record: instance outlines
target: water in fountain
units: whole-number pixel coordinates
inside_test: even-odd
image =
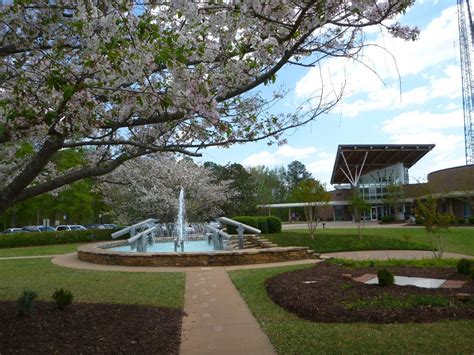
[[[185,208],[184,192],[184,188],[182,187],[181,187],[179,196],[178,213],[176,225],[177,232],[175,241],[178,248],[179,246],[183,251],[184,247],[184,241],[186,234]]]

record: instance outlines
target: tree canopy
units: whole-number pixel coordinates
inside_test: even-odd
[[[413,0],[271,1],[160,1],[142,2],[126,0],[94,1],[44,1],[18,0],[1,5],[0,24],[2,39],[0,46],[0,213],[16,202],[44,193],[85,178],[107,174],[128,160],[155,152],[166,152],[199,155],[201,149],[211,146],[222,146],[264,139],[281,142],[284,130],[300,126],[332,108],[335,102],[326,100],[322,87],[319,93],[319,106],[308,109],[303,106],[289,114],[275,114],[268,110],[283,93],[277,92],[271,97],[263,97],[257,87],[274,82],[279,71],[287,64],[316,65],[327,57],[356,57],[364,43],[364,27],[383,25],[395,36],[413,40],[418,34],[417,29],[402,26],[392,20],[412,6]],[[52,158],[60,151],[69,148],[82,148],[86,154],[84,164],[65,170],[57,169]]]
[[[178,210],[178,199],[180,188],[184,188],[186,201],[186,213],[190,221],[203,221],[214,217],[222,213],[222,208],[229,199],[236,194],[230,187],[231,181],[224,180],[216,182],[211,169],[200,166],[189,159],[175,160],[171,155],[154,154],[126,162],[112,173],[105,176],[103,182],[99,188],[106,203],[112,207],[112,213],[116,221],[127,224],[152,217],[158,218],[163,222],[170,222],[175,221]]]

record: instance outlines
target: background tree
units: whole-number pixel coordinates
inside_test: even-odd
[[[331,89],[337,97],[329,102],[323,88],[318,92],[317,106],[303,105],[291,113],[274,114],[269,109],[283,94],[277,91],[273,97],[263,97],[256,88],[275,82],[278,72],[287,65],[316,66],[330,56],[356,58],[364,45],[364,28],[376,25],[385,26],[392,35],[412,40],[416,38],[418,30],[402,26],[392,20],[412,6],[413,0],[345,1],[295,0],[275,4],[259,1],[151,1],[110,0],[66,2],[16,1],[1,5],[1,22],[2,40],[0,46],[1,71],[0,110],[0,214],[15,203],[87,178],[108,174],[126,161],[155,152],[166,152],[196,155],[205,147],[222,146],[265,139],[282,143],[282,132],[302,125],[333,108],[343,92]],[[59,172],[50,164],[55,154],[66,148],[84,148],[87,153],[83,166]]]
[[[391,208],[395,217],[395,221],[399,220],[399,215],[400,207],[403,202],[404,196],[403,186],[400,184],[392,183],[387,185],[382,202]]]
[[[357,188],[353,188],[351,196],[349,201],[350,205],[350,208],[352,211],[354,219],[357,223],[358,227],[358,235],[361,240],[362,237],[362,230],[364,226],[364,215],[370,211],[370,205],[363,197],[359,192]]]
[[[163,222],[174,222],[177,216],[179,191],[182,186],[185,190],[186,206],[186,214],[189,221],[204,221],[222,213],[222,207],[234,193],[230,187],[230,181],[222,181],[216,184],[212,171],[196,164],[190,159],[175,160],[172,156],[152,155],[125,163],[112,173],[104,177],[103,183],[100,188],[118,221],[122,223],[129,223],[152,217],[157,217]]]
[[[447,235],[446,234],[449,229],[449,225],[455,221],[454,216],[448,213],[442,213],[438,211],[437,200],[430,195],[425,198],[416,200],[416,204],[415,213],[423,222],[424,227],[428,234],[430,243],[433,250],[433,253],[436,258],[442,258],[445,248]]]
[[[222,212],[225,216],[250,215],[257,213],[257,207],[258,202],[256,196],[256,183],[252,176],[241,164],[235,163],[223,166],[209,162],[208,162],[203,165],[208,168],[212,169],[212,175],[215,182],[218,183],[229,181],[229,187],[233,192],[233,197],[227,200],[222,206]]]
[[[322,184],[317,180],[311,178],[307,178],[299,182],[297,186],[293,190],[292,194],[295,201],[308,203],[303,208],[311,239],[314,239],[316,229],[321,216],[321,212],[324,207],[330,200],[330,195],[326,190],[325,185]]]
[[[39,225],[43,223],[43,219],[49,219],[52,226],[57,221],[64,223],[82,224],[94,222],[96,223],[101,222],[99,216],[107,214],[108,208],[105,204],[101,195],[94,191],[95,182],[90,179],[86,179],[64,187],[53,192],[34,197],[18,203],[8,209],[0,217],[4,228],[31,225]],[[66,149],[58,152],[55,155],[50,165],[54,165],[54,170],[61,172],[68,169],[78,169],[85,163],[84,151],[71,149]],[[47,178],[47,176],[40,176],[41,180]]]
[[[261,204],[269,204],[284,201],[287,197],[287,192],[284,181],[282,178],[285,172],[283,167],[275,168],[271,169],[265,166],[257,166],[249,169],[248,171],[255,182],[256,188],[256,200]]]
[[[311,173],[308,172],[305,165],[299,161],[295,160],[288,165],[285,177],[288,188],[290,192],[298,186],[300,182],[306,179],[311,179],[312,177]]]

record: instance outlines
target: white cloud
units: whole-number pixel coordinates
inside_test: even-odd
[[[347,116],[355,116],[362,112],[380,109],[396,109],[405,108],[412,105],[425,103],[434,98],[454,98],[460,96],[460,70],[458,65],[453,64],[459,54],[453,45],[457,40],[457,22],[456,5],[446,9],[422,30],[419,41],[408,42],[383,34],[379,35],[377,40],[364,50],[361,60],[364,64],[341,58],[334,58],[326,62],[319,67],[310,69],[307,74],[298,81],[295,88],[295,96],[307,98],[321,94],[329,100],[334,99],[344,86],[344,100],[342,104],[342,113]],[[435,70],[433,75],[426,75],[421,81],[426,83],[405,90],[400,96],[399,74],[402,79],[402,89],[407,76],[418,75],[433,69],[442,63],[446,63],[445,69],[441,71]]]
[[[280,146],[275,152],[270,152],[266,150],[258,153],[253,154],[242,160],[241,164],[245,166],[250,166],[250,167],[262,165],[271,166],[279,165],[284,164],[293,160],[302,160],[315,153],[318,150],[314,147],[303,147],[299,148],[288,145]]]
[[[461,110],[435,114],[427,112],[412,111],[403,113],[394,117],[393,119],[387,120],[382,123],[382,131],[389,134],[396,135],[409,135],[415,133],[422,133],[427,131],[440,130],[450,128],[463,128],[463,111]]]
[[[279,157],[278,157],[274,154],[267,151],[264,151],[257,153],[249,156],[243,160],[242,159],[241,164],[247,167],[262,166],[260,165],[271,166],[281,164],[281,161]]]
[[[423,159],[410,170],[410,176],[424,179],[427,172],[431,172],[437,170],[464,164],[464,138],[462,134],[463,120],[463,114],[462,110],[458,110],[445,113],[440,113],[436,114],[432,113],[415,111],[403,113],[390,120],[387,120],[382,123],[382,131],[388,134],[390,143],[403,144],[435,144],[434,149]],[[452,133],[456,131],[460,134]]]

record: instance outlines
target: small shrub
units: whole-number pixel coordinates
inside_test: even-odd
[[[56,289],[52,296],[52,297],[55,302],[58,309],[62,310],[72,303],[73,299],[73,295],[71,291],[60,288],[61,289]]]
[[[378,282],[378,284],[381,286],[389,286],[394,284],[394,277],[392,273],[385,269],[382,269],[377,272]]]
[[[474,217],[470,217],[468,220],[470,224],[474,224]]]
[[[22,294],[17,301],[17,315],[19,316],[23,316],[31,314],[33,312],[35,305],[34,301],[37,297],[38,295],[35,291],[29,290],[25,290]]]
[[[282,229],[282,226],[281,219],[275,216],[269,216],[267,217],[268,233],[280,233]]]
[[[388,223],[395,222],[395,217],[391,216],[384,216],[382,219],[382,223]]]
[[[461,218],[457,220],[458,224],[465,224],[465,219],[463,218]]]
[[[470,260],[463,258],[459,260],[459,261],[457,264],[457,269],[458,273],[463,273],[461,274],[469,275],[472,264],[472,263]]]

